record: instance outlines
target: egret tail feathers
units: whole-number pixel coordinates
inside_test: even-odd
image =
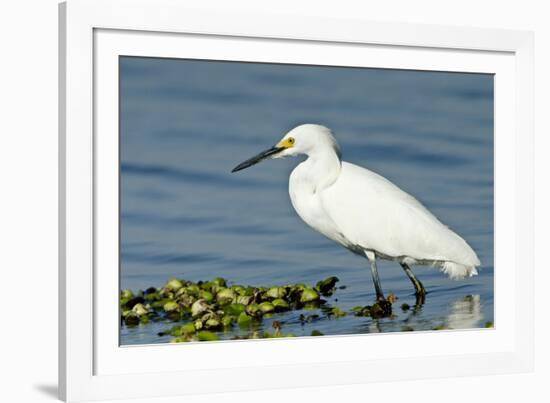
[[[477,276],[478,272],[475,266],[469,266],[456,263],[448,261],[441,263],[441,271],[448,275],[450,279],[456,280],[463,279],[467,277]]]

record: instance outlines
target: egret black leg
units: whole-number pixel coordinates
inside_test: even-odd
[[[372,276],[375,288],[377,300],[381,301],[385,301],[385,298],[382,290],[379,276],[377,267],[376,260],[373,253],[371,256],[370,252],[367,256],[368,256],[370,263]]]
[[[366,255],[371,265],[371,271],[376,293],[377,301],[372,307],[378,306],[378,313],[374,315],[378,317],[386,317],[392,315],[392,307],[390,302],[385,299],[381,286],[380,280],[376,263],[376,255],[372,252],[366,252]],[[371,316],[373,315],[371,312]]]
[[[419,303],[423,304],[425,300],[426,290],[423,285],[414,274],[409,266],[405,263],[401,263],[401,265],[408,277],[412,283],[415,289],[415,293],[417,300],[417,304]]]

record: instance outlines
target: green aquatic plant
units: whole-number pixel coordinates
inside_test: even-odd
[[[332,295],[335,291],[335,285],[339,280],[336,276],[332,276],[320,281],[316,284],[316,289],[324,296],[328,296]]]
[[[210,307],[210,305],[205,301],[207,300],[199,299],[192,304],[191,309],[191,313],[192,317],[196,317],[207,311]]]
[[[247,314],[248,313],[242,312],[241,312],[238,317],[237,320],[238,325],[241,327],[242,327],[246,328],[250,326],[252,322],[252,317]]]
[[[287,292],[285,288],[283,287],[272,287],[264,294],[268,297],[272,299],[279,299],[284,298]]]
[[[135,305],[134,306],[132,309],[133,312],[139,317],[146,315],[149,313],[149,309],[146,308],[143,304],[139,303]]]
[[[339,307],[335,307],[331,309],[330,308],[328,315],[330,316],[337,317],[335,318],[343,317],[347,315],[346,312],[342,311]]]
[[[321,306],[328,317],[336,318],[346,316],[346,312],[336,307],[325,306],[326,301],[320,296],[331,296],[336,290],[335,285],[338,279],[332,276],[318,282],[314,287],[300,283],[266,287],[262,286],[246,286],[229,283],[226,279],[219,277],[209,281],[194,282],[171,277],[161,288],[149,287],[144,291],[120,290],[121,322],[130,327],[147,324],[152,321],[181,322],[157,334],[161,336],[173,336],[172,342],[210,341],[219,339],[217,333],[231,331],[234,326],[251,332],[247,335],[238,338],[257,338],[294,337],[290,332],[286,334],[282,331],[283,323],[277,319],[272,322],[274,333],[258,331],[263,321],[284,312],[295,310],[317,309]],[[300,323],[307,323],[320,319],[318,314],[300,315]]]
[[[170,279],[166,284],[164,288],[167,290],[174,292],[178,291],[179,289],[183,287],[183,283],[179,280],[174,278],[175,279]]]
[[[166,302],[163,306],[164,311],[167,312],[171,312],[178,311],[180,310],[180,306],[174,301],[170,301]]]
[[[259,310],[263,312],[264,314],[273,312],[275,309],[274,305],[270,302],[261,302],[263,303],[259,304]]]
[[[280,312],[285,311],[290,309],[290,306],[288,302],[281,298],[277,298],[272,301],[272,304],[276,312]]]
[[[236,297],[235,293],[232,289],[226,288],[222,288],[217,292],[216,296],[216,300],[219,304],[224,305],[232,302]]]
[[[321,298],[320,297],[317,291],[313,288],[304,288],[301,295],[300,300],[300,302],[305,303],[316,301],[317,301]]]

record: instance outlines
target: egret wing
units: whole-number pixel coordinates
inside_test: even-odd
[[[322,198],[323,207],[327,213],[338,226],[340,231],[351,243],[377,252],[390,258],[409,257],[421,261],[452,261],[461,264],[475,266],[480,264],[476,254],[464,240],[442,223],[416,199],[383,177],[371,171],[343,161],[340,175],[335,183],[323,191]]]

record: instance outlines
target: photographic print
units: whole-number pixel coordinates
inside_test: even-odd
[[[120,152],[120,345],[346,335],[414,331],[438,331],[494,327],[493,206],[494,122],[494,78],[491,74],[138,57],[123,56],[119,58]]]

